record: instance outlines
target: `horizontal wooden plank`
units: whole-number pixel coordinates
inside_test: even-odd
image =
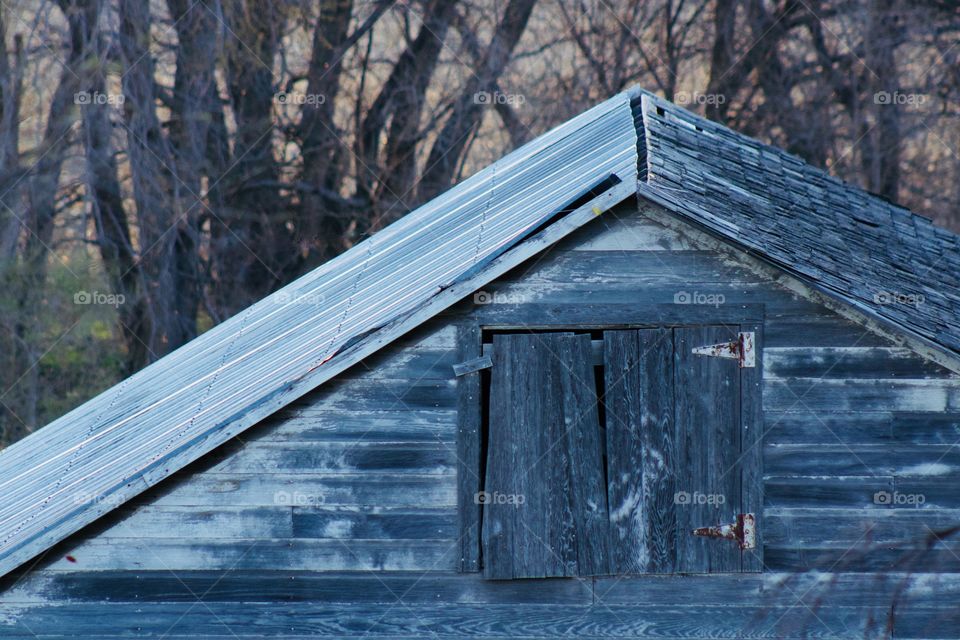
[[[957,573],[960,569],[960,540],[940,544],[932,548],[907,549],[879,544],[850,544],[826,547],[805,547],[768,545],[764,547],[764,565],[772,571],[832,571],[877,573],[895,571],[900,572],[904,571]]]
[[[256,438],[267,439],[274,442],[294,440],[354,440],[403,442],[456,442],[456,411],[451,409],[407,411],[356,411],[346,412],[322,408],[316,409],[308,407],[284,412],[270,419],[263,427],[257,427]]]
[[[667,281],[651,277],[640,281],[611,280],[600,283],[591,279],[581,282],[537,282],[523,278],[513,282],[498,282],[486,288],[485,304],[471,306],[470,311],[486,315],[500,312],[499,308],[509,305],[544,305],[589,306],[623,303],[626,299],[649,305],[665,304],[683,306],[688,313],[696,313],[699,308],[714,310],[730,305],[763,305],[770,302],[769,285],[750,282],[745,283],[715,282],[698,284],[682,278],[672,278]]]
[[[897,493],[895,499],[902,502],[906,500],[921,504],[922,509],[960,509],[960,478],[956,474],[949,476],[922,476],[896,477],[894,486]],[[938,471],[939,463],[931,463],[928,467],[930,471]]]
[[[889,341],[831,312],[811,307],[808,315],[781,314],[768,316],[764,335],[766,348],[780,348],[801,346],[824,347],[876,346],[881,347],[889,346]],[[776,311],[778,305],[769,305],[767,310]]]
[[[633,212],[624,212],[617,207],[607,212],[596,221],[578,230],[557,244],[555,252],[572,251],[595,251],[599,252],[616,251],[682,251],[694,249],[691,243],[675,231],[658,224]]]
[[[264,538],[395,539],[451,539],[458,536],[455,511],[451,506],[430,508],[389,507],[323,506],[318,505],[298,506],[290,504],[294,500],[278,496],[278,505],[273,507],[193,506],[160,507],[149,505],[138,508],[124,507],[110,515],[117,523],[96,534],[99,539],[169,538],[173,532],[187,539],[198,541],[222,539]]]
[[[27,602],[144,602],[291,602],[332,603],[420,603],[559,604],[590,604],[593,598],[592,582],[588,580],[531,580],[489,581],[474,573],[412,572],[386,572],[378,573],[247,570],[217,571],[187,570],[172,574],[168,571],[55,571],[37,572],[0,596],[0,603]]]
[[[185,538],[95,538],[68,549],[66,553],[47,567],[51,570],[73,571],[78,570],[214,570],[252,569],[275,570],[351,571],[454,571],[458,547],[455,540],[427,540],[276,539],[256,538],[221,540],[193,540]]]
[[[389,473],[402,472],[443,475],[455,473],[455,449],[452,445],[440,443],[383,443],[354,440],[339,442],[302,441],[272,442],[260,440],[249,443],[212,468],[213,473],[290,473],[300,471],[319,473]]]
[[[919,413],[900,412],[892,414],[892,438],[899,442],[904,442],[936,444],[954,444],[960,441],[960,412],[954,413]]]
[[[765,344],[767,348],[813,347],[891,347],[890,341],[869,331],[862,326],[847,319],[817,303],[798,296],[772,292],[767,295],[766,311]]]
[[[15,608],[0,605],[0,617],[27,627],[101,637],[129,635],[162,635],[169,638],[225,636],[246,637],[322,637],[351,638],[417,637],[446,638],[474,637],[491,638],[617,638],[624,637],[699,638],[731,637],[750,638],[860,638],[873,627],[860,607],[820,607],[815,613],[805,607],[778,607],[763,609],[753,607],[692,605],[671,607],[649,606],[516,605],[472,604],[441,607],[425,604],[395,605],[333,605],[305,607],[302,603],[214,603],[203,606],[185,603],[135,603],[96,607],[79,604]]]
[[[125,506],[109,517],[119,518],[119,522],[97,535],[103,538],[167,538],[174,532],[194,540],[225,538],[283,538],[294,537],[292,510],[289,506],[249,507],[219,506],[215,508],[203,507],[161,507],[149,505],[136,508]]]
[[[457,514],[452,508],[420,509],[392,509],[377,507],[360,509],[319,507],[294,507],[292,515],[293,537],[302,538],[363,539],[456,539],[459,534],[457,524]]]
[[[527,268],[521,266],[496,283],[497,287],[519,281],[525,285],[572,284],[587,284],[606,288],[616,283],[631,285],[641,291],[647,284],[670,285],[682,288],[718,283],[728,286],[732,283],[757,283],[762,281],[761,277],[739,265],[723,259],[714,251],[689,250],[662,252],[620,250],[604,252],[557,252]]]
[[[408,346],[393,344],[383,351],[355,365],[337,377],[336,381],[351,380],[371,381],[381,379],[404,379],[412,381],[423,380],[448,380],[451,375],[451,368],[455,361],[455,345],[434,346],[424,347],[417,345]]]
[[[321,408],[346,412],[358,410],[371,411],[413,411],[455,408],[455,380],[451,370],[447,380],[387,379],[332,380],[305,399],[295,402],[290,405],[293,410],[304,407]]]
[[[873,443],[890,442],[892,438],[893,413],[889,412],[833,412],[822,414],[806,410],[798,406],[796,411],[764,411],[764,434],[763,441],[768,444],[814,444],[837,443]]]
[[[906,476],[943,477],[944,481],[957,482],[948,476],[960,474],[960,448],[943,445],[899,445],[895,447],[881,444],[826,444],[822,445],[802,444],[798,445],[765,445],[764,450],[764,469],[767,474],[773,476],[807,476],[814,475],[847,476],[891,475]]]
[[[893,638],[913,638],[929,640],[940,639],[955,640],[960,634],[960,610],[955,606],[935,608],[910,607],[898,612],[893,627]]]
[[[805,409],[818,413],[849,412],[866,411],[935,412],[960,411],[960,379],[915,379],[905,380],[862,379],[834,380],[811,378],[765,379],[763,398],[765,411],[797,411]]]
[[[762,524],[766,537],[765,542],[771,546],[792,546],[798,548],[819,548],[825,546],[848,547],[860,544],[877,544],[892,545],[908,548],[912,545],[923,545],[938,540],[937,536],[956,526],[960,526],[960,510],[904,509],[841,510],[837,509],[769,509],[764,512]]]
[[[545,329],[594,327],[604,329],[614,328],[653,327],[664,325],[685,326],[708,324],[732,324],[762,320],[763,308],[759,305],[730,304],[718,305],[673,304],[672,300],[665,303],[651,301],[647,302],[624,303],[625,297],[620,295],[599,304],[580,300],[564,301],[557,303],[490,304],[479,308],[475,314],[476,321],[488,329]]]
[[[767,348],[764,352],[765,378],[784,378],[799,377],[837,379],[856,378],[956,378],[956,374],[936,364],[917,355],[909,349],[898,347],[824,347],[798,346]]]
[[[726,604],[730,606],[791,606],[815,608],[822,605],[826,598],[831,606],[876,606],[888,608],[897,591],[903,592],[901,599],[910,602],[931,603],[935,600],[912,595],[908,591],[913,584],[937,582],[937,575],[910,576],[905,574],[892,574],[873,576],[860,573],[768,573],[747,574],[708,574],[661,577],[647,576],[620,576],[608,578],[597,578],[595,582],[595,596],[597,604],[605,606],[622,605],[645,605],[673,606],[691,603],[691,594],[695,594],[696,601],[705,604]],[[942,578],[946,583],[958,577],[945,573]]]
[[[895,479],[891,476],[863,476],[859,477],[829,476],[813,476],[809,477],[795,476],[765,476],[764,481],[764,500],[767,508],[803,507],[820,508],[846,508],[877,509],[882,508],[873,501],[878,492],[893,492]],[[809,468],[808,472],[815,471]]]
[[[204,473],[188,478],[172,488],[159,487],[149,491],[142,499],[160,506],[185,505],[216,506],[224,505],[239,506],[311,505],[316,504],[331,505],[456,506],[456,478],[451,476],[404,474],[325,474],[310,472],[296,474],[228,474]]]
[[[781,444],[866,443],[951,444],[960,440],[960,413],[868,411],[864,412],[838,412],[821,413],[808,411],[798,406],[797,410],[785,412],[767,411],[764,415],[764,442],[771,444]]]

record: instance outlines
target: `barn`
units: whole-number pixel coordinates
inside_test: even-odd
[[[348,251],[0,453],[0,638],[554,638],[559,637],[960,638],[960,238],[921,217],[829,176],[785,152],[733,132],[638,88],[596,106],[518,149]]]

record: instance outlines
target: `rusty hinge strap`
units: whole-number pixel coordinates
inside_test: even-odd
[[[753,549],[756,545],[756,525],[754,513],[738,514],[736,523],[703,527],[693,530],[693,535],[698,536],[725,539],[736,541],[741,549]]]
[[[736,340],[724,343],[694,347],[691,352],[696,355],[733,359],[737,360],[741,368],[750,368],[756,366],[755,336],[754,332],[740,332]]]

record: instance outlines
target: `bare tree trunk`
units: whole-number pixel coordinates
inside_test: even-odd
[[[314,31],[313,46],[307,75],[309,96],[314,99],[304,105],[300,127],[303,161],[303,178],[305,182],[332,193],[338,192],[342,180],[341,161],[341,142],[333,122],[334,104],[339,90],[343,56],[353,7],[353,0],[321,0],[318,20]],[[307,192],[303,197],[299,225],[302,251],[308,254],[306,265],[327,260],[343,251],[347,246],[344,236],[348,226],[346,217],[336,204],[317,193]]]
[[[713,41],[711,49],[709,76],[707,94],[713,96],[722,96],[722,99],[707,102],[705,114],[709,119],[722,123],[727,123],[732,100],[739,89],[743,74],[736,61],[734,45],[738,0],[716,0],[713,17]]]
[[[236,38],[228,39],[225,72],[236,124],[234,152],[230,154],[226,141],[226,132],[217,127],[218,135],[224,141],[216,152],[218,165],[225,171],[232,165],[229,174],[211,193],[211,198],[221,203],[220,218],[211,221],[211,256],[218,279],[214,294],[215,307],[226,318],[264,296],[282,283],[284,270],[295,260],[291,259],[293,239],[287,228],[293,221],[288,204],[275,188],[248,190],[244,186],[253,183],[277,183],[281,174],[273,153],[273,111],[275,96],[272,66],[283,31],[284,17],[281,4],[260,5],[249,0],[231,0],[225,4],[225,17]]]
[[[358,141],[358,155],[364,159],[364,166],[359,168],[357,195],[368,199],[375,203],[382,224],[388,224],[410,209],[415,197],[411,192],[414,187],[417,173],[416,151],[420,138],[420,123],[426,99],[426,91],[432,76],[457,4],[455,0],[432,0],[424,9],[423,23],[416,38],[401,55],[363,121]],[[380,139],[385,127],[388,131],[381,158]],[[374,175],[374,169],[379,169],[381,176]],[[372,186],[375,181],[379,181],[379,187]]]
[[[874,113],[875,123],[872,130],[864,129],[863,151],[861,156],[868,189],[894,202],[898,200],[901,174],[900,169],[903,145],[900,121],[903,106],[897,103],[897,97],[904,92],[900,89],[896,51],[903,41],[903,28],[897,8],[898,4],[892,0],[876,0],[868,4],[869,33],[865,39],[867,72],[871,81],[866,85],[874,90],[867,103],[871,106]]]
[[[174,323],[173,310],[167,303],[175,294],[173,270],[173,234],[168,232],[173,221],[172,182],[173,152],[156,112],[158,93],[155,81],[155,67],[150,49],[151,18],[148,5],[138,0],[119,0],[120,48],[124,66],[123,82],[127,145],[138,232],[139,260],[137,267],[138,291],[131,291],[124,307],[126,315],[123,321],[127,332],[128,369],[136,369],[150,360],[150,352],[162,351],[162,329]]]
[[[510,61],[515,47],[525,29],[536,0],[510,0],[484,57],[475,73],[470,79],[454,105],[452,113],[432,146],[420,185],[420,201],[429,200],[448,188],[454,180],[455,172],[465,149],[469,137],[479,124],[486,106],[486,101],[477,100],[480,92],[491,92],[500,76]]]
[[[38,360],[41,354],[38,321],[40,317],[56,214],[56,196],[64,160],[69,143],[69,134],[77,119],[75,97],[80,85],[73,68],[83,69],[91,53],[82,24],[83,17],[70,13],[70,51],[53,96],[42,141],[34,152],[35,158],[32,172],[25,182],[26,202],[23,218],[24,228],[19,269],[12,270],[9,288],[15,301],[14,321],[11,330],[13,357],[12,387],[4,402],[15,415],[8,419],[4,439],[9,442],[15,441],[37,427],[37,411],[39,375]],[[14,153],[16,148],[7,146],[6,154]],[[20,208],[16,202],[9,202],[15,207]]]
[[[208,6],[184,0],[168,0],[168,7],[175,22],[178,39],[170,131],[170,138],[175,154],[175,178],[173,186],[176,217],[174,224],[173,269],[173,298],[163,302],[173,307],[175,316],[170,325],[164,328],[164,352],[177,348],[197,335],[197,315],[202,295],[202,268],[200,263],[201,229],[204,220],[210,215],[203,200],[203,176],[213,183],[223,176],[211,174],[207,159],[212,117],[218,110],[214,71],[218,44],[218,22],[212,12],[218,10],[219,5]]]

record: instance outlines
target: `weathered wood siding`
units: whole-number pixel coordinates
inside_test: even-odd
[[[956,376],[786,288],[745,260],[733,259],[694,232],[682,233],[657,223],[663,213],[643,213],[622,206],[487,288],[495,301],[583,305],[639,301],[670,304],[678,293],[722,295],[726,304],[764,304],[764,510],[762,516],[765,572],[820,571],[791,578],[784,574],[486,582],[477,573],[457,574],[462,547],[457,508],[457,439],[456,324],[477,307],[469,299],[210,456],[56,548],[28,574],[9,577],[0,598],[0,637],[29,637],[44,633],[104,637],[170,633],[174,637],[300,637],[309,634],[343,637],[564,636],[715,637],[737,631],[756,637],[883,637],[894,598],[901,602],[889,627],[895,637],[954,638],[960,625],[955,603],[960,591],[960,551],[955,536],[927,545],[933,533],[960,522],[960,450],[960,384]],[[923,505],[877,504],[877,492],[900,496],[923,495]]]

